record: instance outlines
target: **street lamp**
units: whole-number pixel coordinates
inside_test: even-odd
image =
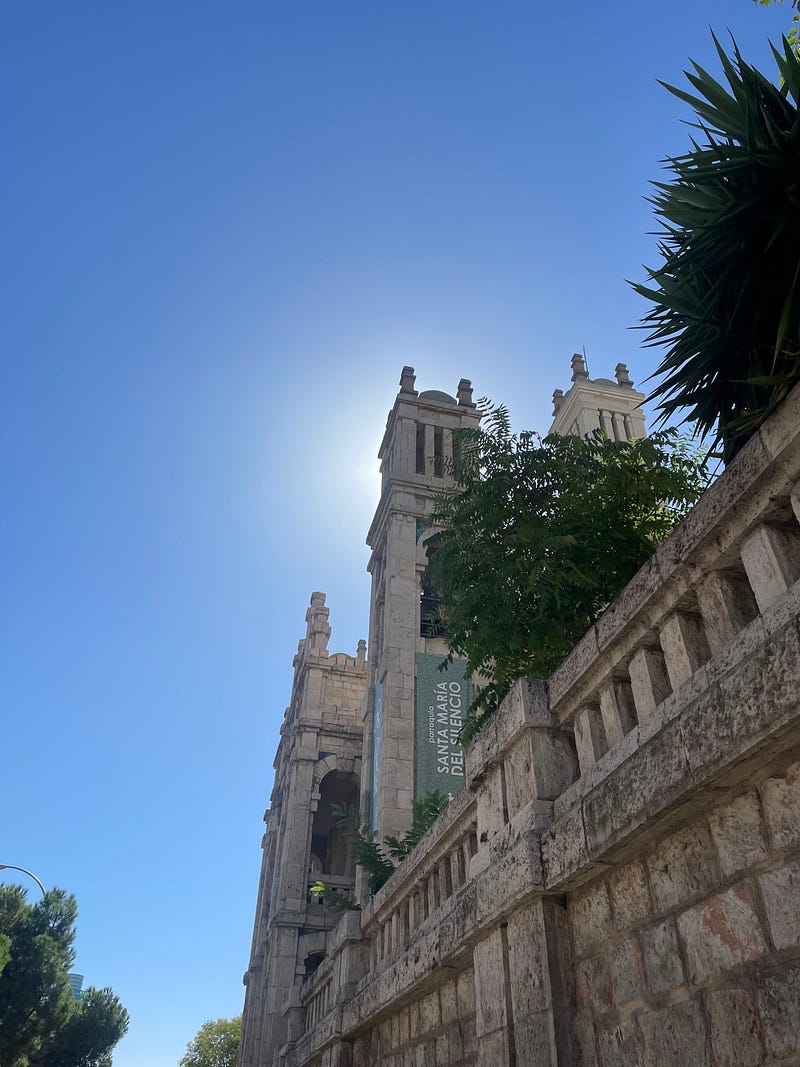
[[[44,886],[37,876],[27,869],[13,865],[0,864],[0,870],[13,869],[28,875],[36,882],[42,892],[44,898],[46,894]]]

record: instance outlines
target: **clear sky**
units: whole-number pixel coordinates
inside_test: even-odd
[[[377,498],[375,454],[403,363],[417,367],[418,387],[454,391],[460,376],[472,377],[477,395],[508,402],[516,426],[547,429],[553,388],[568,386],[570,354],[585,345],[592,376],[608,376],[622,359],[639,383],[656,363],[632,329],[646,307],[624,282],[657,261],[646,189],[665,155],[687,145],[686,108],[657,85],[657,78],[680,83],[689,55],[716,69],[708,26],[733,31],[746,57],[772,71],[765,40],[788,24],[789,9],[764,10],[748,0],[580,3],[368,2],[17,2],[0,9],[0,69],[3,73],[1,560],[2,809],[0,862],[19,864],[78,895],[78,968],[92,985],[112,985],[132,1014],[131,1031],[114,1056],[117,1067],[174,1067],[202,1021],[240,1012],[274,753],[309,595],[327,591],[335,649],[353,653],[367,626],[366,530]]]

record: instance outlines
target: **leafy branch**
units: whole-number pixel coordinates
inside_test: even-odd
[[[609,441],[599,431],[589,438],[550,436],[543,439],[532,431],[513,433],[507,409],[481,401],[483,416],[480,428],[458,431],[450,471],[456,488],[440,495],[434,520],[440,528],[429,541],[433,549],[427,578],[442,598],[440,609],[449,636],[450,658],[465,657],[469,672],[490,679],[473,699],[461,736],[467,742],[496,709],[517,677],[549,675],[703,492],[708,481],[705,460],[672,429],[627,442]]]
[[[361,825],[356,807],[339,804],[332,805],[331,811],[349,846],[355,864],[365,870],[370,896],[374,896],[400,864],[413,850],[447,804],[447,798],[436,790],[413,802],[411,826],[402,837],[387,836],[382,847],[374,838],[374,833],[366,826]],[[312,894],[325,905],[335,910],[361,910],[360,905],[319,880],[311,889]]]

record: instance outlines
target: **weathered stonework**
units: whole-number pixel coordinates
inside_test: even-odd
[[[466,753],[466,785],[380,891],[326,934],[326,959],[292,994],[285,1040],[272,1059],[241,1061],[255,1067],[670,1067],[786,1067],[800,1063],[800,419],[800,390],[794,391],[547,682],[521,680]]]
[[[327,932],[336,924],[336,916],[322,907],[310,894],[310,885],[321,878],[347,895],[354,892],[354,868],[346,846],[331,817],[330,804],[343,801],[357,805],[361,772],[361,715],[366,683],[366,644],[361,641],[355,657],[327,652],[330,629],[324,593],[314,593],[306,615],[307,631],[295,658],[291,705],[286,710],[274,766],[276,773],[270,808],[265,814],[266,832],[262,842],[263,854],[250,963],[244,978],[246,989],[239,1067],[260,1067],[271,1062],[278,1049],[306,1023],[299,998],[300,984],[326,953]]]

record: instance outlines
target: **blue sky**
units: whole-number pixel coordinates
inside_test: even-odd
[[[273,757],[309,595],[327,591],[335,649],[352,652],[367,629],[366,530],[378,495],[375,454],[403,364],[416,366],[419,387],[454,390],[460,376],[473,378],[476,393],[509,403],[515,425],[547,429],[552,390],[568,384],[570,354],[585,345],[591,374],[607,376],[622,359],[639,383],[656,363],[632,328],[646,308],[624,282],[658,261],[646,188],[665,155],[687,145],[686,108],[657,85],[658,78],[680,84],[689,55],[717,70],[708,28],[732,29],[746,57],[772,70],[765,40],[788,24],[788,9],[765,10],[746,0],[587,4],[365,2],[64,4],[51,2],[3,4],[0,62],[4,84],[3,328],[0,694],[3,712],[3,808],[0,861],[30,867],[44,882],[74,891],[80,907],[77,967],[93,985],[112,985],[132,1014],[131,1030],[115,1056],[116,1067],[174,1067],[202,1021],[240,1011]]]

